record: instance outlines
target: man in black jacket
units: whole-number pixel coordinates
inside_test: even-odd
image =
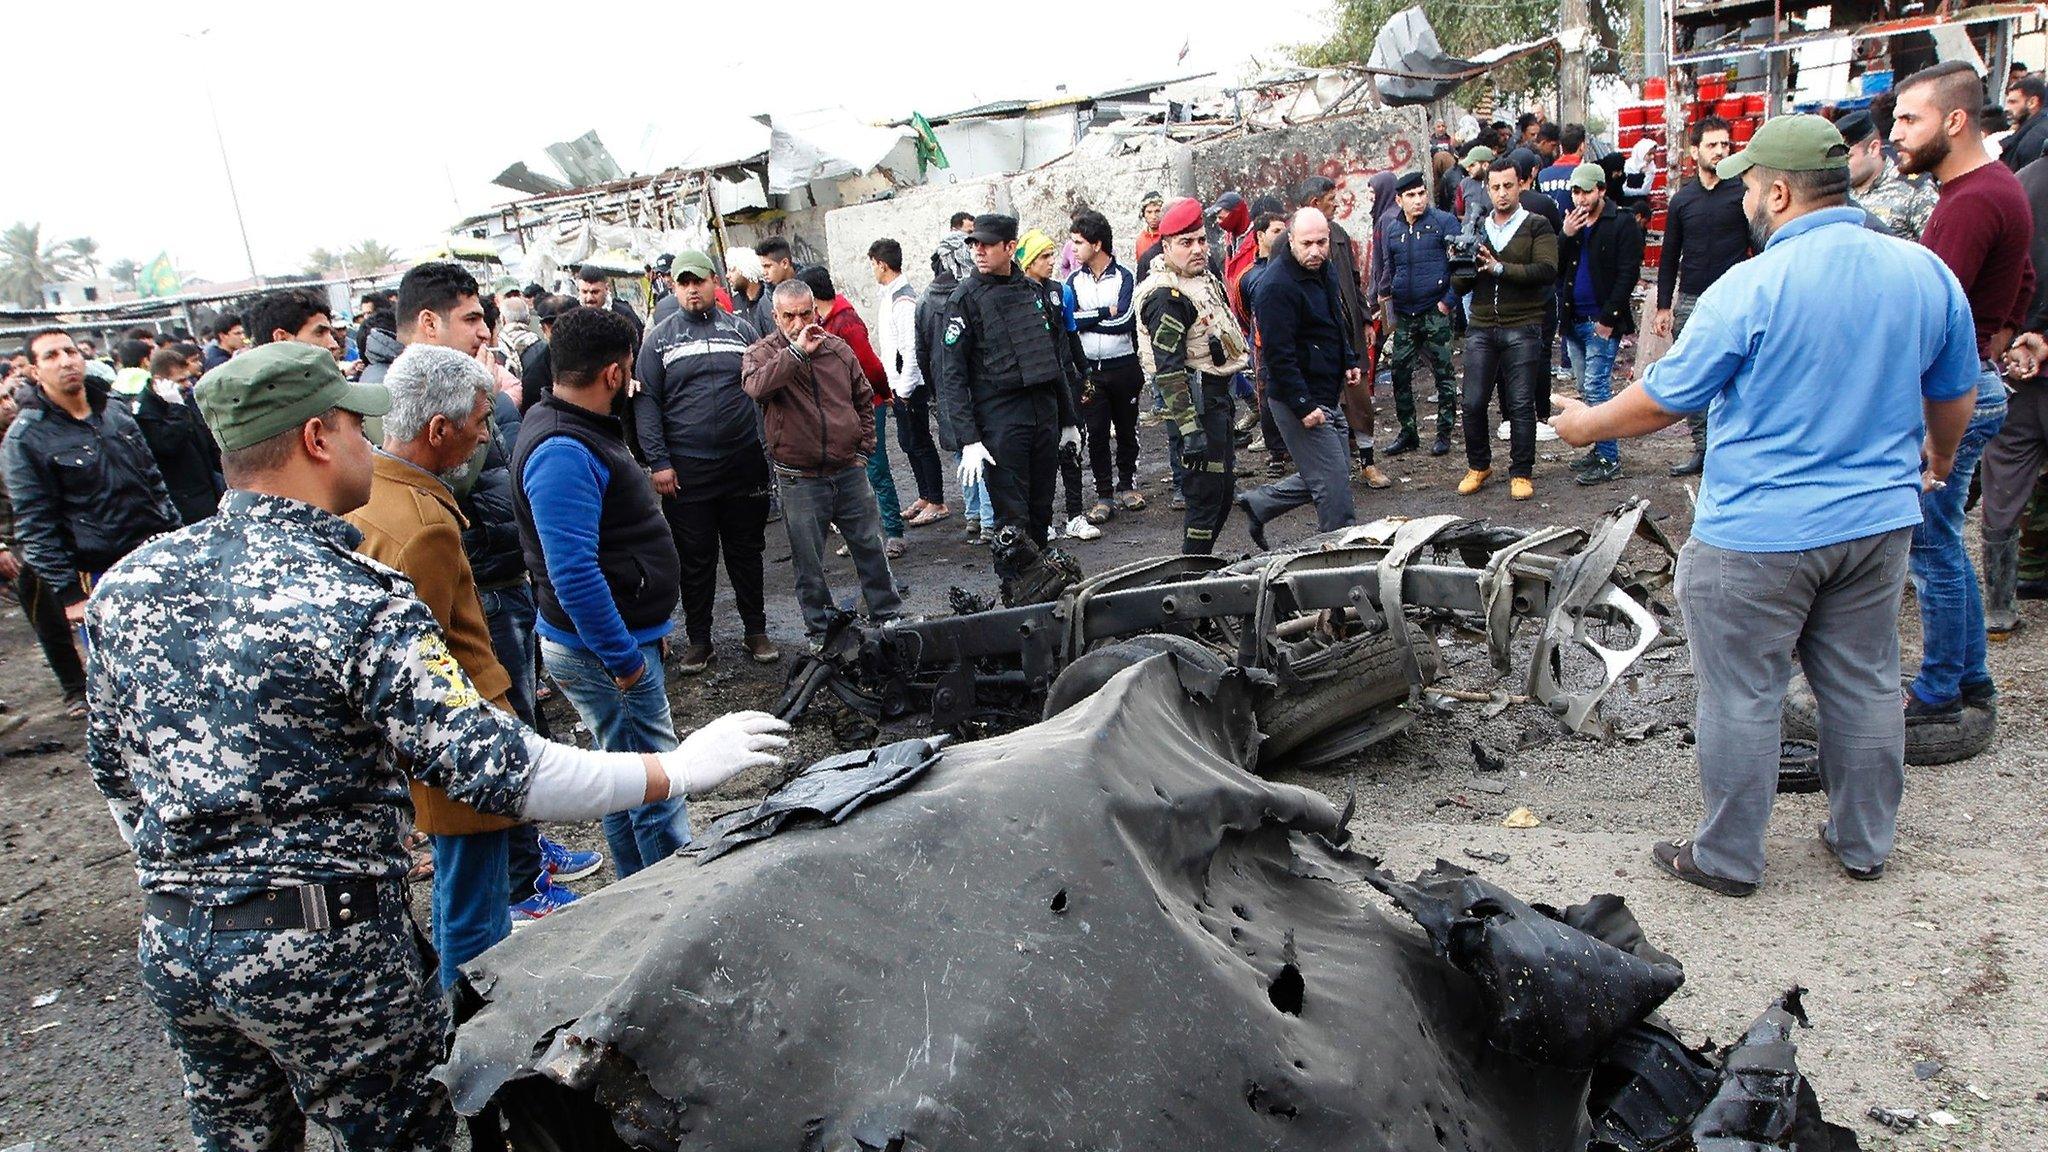
[[[166,345],[152,353],[149,363],[150,381],[134,401],[134,416],[183,523],[193,524],[213,514],[226,487],[219,471],[219,452],[190,397],[191,381],[187,378],[188,357],[178,346]]]
[[[1610,396],[1611,372],[1622,338],[1635,330],[1630,298],[1640,272],[1643,249],[1642,231],[1633,214],[1621,211],[1607,201],[1605,172],[1596,164],[1580,164],[1569,179],[1575,208],[1565,219],[1560,247],[1560,274],[1571,319],[1565,330],[1581,399],[1590,404],[1604,403]],[[1583,486],[1604,483],[1623,478],[1616,441],[1598,441],[1578,469],[1577,482]]]
[[[1062,320],[1056,309],[1049,310],[1044,295],[1014,264],[1018,233],[1016,217],[990,213],[977,217],[969,240],[977,271],[956,289],[948,304],[941,341],[938,397],[947,423],[963,442],[960,483],[985,480],[998,532],[1014,527],[1035,549],[1048,539],[1059,453],[1064,445],[1078,451],[1081,439],[1068,376],[1071,369]],[[1006,586],[1024,572],[997,551],[997,574]]]
[[[2048,83],[2038,76],[2026,75],[2010,82],[2004,92],[2004,104],[2013,128],[2000,147],[2000,159],[2014,173],[2043,154],[2044,146],[2048,146],[2048,112]]]
[[[1349,481],[1347,442],[1350,437],[1342,404],[1344,389],[1361,375],[1357,347],[1352,343],[1329,262],[1332,227],[1317,209],[1297,210],[1283,245],[1275,244],[1271,268],[1258,279],[1251,304],[1268,378],[1268,400],[1278,406],[1273,416],[1299,472],[1238,498],[1255,545],[1265,550],[1264,525],[1277,516],[1313,500],[1317,510],[1319,532],[1335,531],[1354,523],[1355,508]]]
[[[1655,309],[1651,322],[1653,334],[1676,342],[1699,297],[1726,272],[1750,254],[1750,222],[1743,206],[1744,190],[1741,180],[1721,181],[1715,167],[1733,151],[1729,123],[1713,116],[1695,122],[1688,131],[1689,151],[1697,167],[1697,179],[1684,185],[1670,198],[1657,279]],[[1707,416],[1704,411],[1687,417],[1694,447],[1693,456],[1670,469],[1674,476],[1699,475],[1705,463]]]
[[[57,328],[34,334],[27,343],[35,389],[19,392],[23,407],[0,444],[0,468],[14,508],[16,535],[22,562],[46,585],[74,629],[83,623],[87,599],[98,576],[152,536],[178,528],[181,521],[141,431],[124,403],[110,401],[109,389],[87,381],[84,357],[69,335]]]
[[[1348,340],[1360,352],[1361,364],[1366,363],[1372,317],[1360,275],[1361,264],[1351,237],[1341,226],[1331,227],[1328,261],[1338,294]],[[1374,429],[1370,374],[1362,372],[1356,381],[1344,386],[1343,401],[1351,441],[1357,455],[1363,481],[1372,489],[1385,489],[1393,483],[1375,464]],[[1316,209],[1326,220],[1332,220],[1337,200],[1336,184],[1329,177],[1317,176],[1304,180],[1296,189],[1296,206]]]

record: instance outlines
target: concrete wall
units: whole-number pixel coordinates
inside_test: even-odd
[[[859,310],[871,327],[876,323],[878,294],[866,253],[870,243],[883,238],[895,238],[904,248],[904,273],[921,288],[931,280],[929,257],[947,229],[949,218],[959,210],[977,214],[1011,210],[1006,179],[997,175],[956,184],[922,186],[905,189],[892,198],[838,208],[826,215],[827,255],[836,286]]]
[[[1426,170],[1428,151],[1418,118],[1410,110],[1387,110],[1352,118],[1261,133],[1208,145],[1198,149],[1195,165],[1196,192],[1208,203],[1225,190],[1237,190],[1249,201],[1260,195],[1275,195],[1292,208],[1294,185],[1309,176],[1320,175],[1336,181],[1338,188],[1337,220],[1360,241],[1370,239],[1368,177],[1382,171]]]

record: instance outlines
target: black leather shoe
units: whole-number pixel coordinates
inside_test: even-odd
[[[1434,457],[1440,457],[1448,454],[1452,448],[1448,434],[1439,433],[1435,438],[1430,449],[1430,455]]]
[[[1246,520],[1248,533],[1255,546],[1261,551],[1270,551],[1264,532],[1264,522],[1255,515],[1246,497],[1239,497],[1236,501],[1237,506],[1242,512]]]
[[[1903,703],[1906,724],[1910,727],[1928,724],[1951,724],[1960,722],[1965,705],[1964,698],[1960,695],[1951,701],[1938,705],[1926,704],[1910,689],[1905,692]]]
[[[1697,450],[1686,460],[1669,468],[1669,476],[1680,477],[1700,474],[1703,470],[1705,454],[1703,450]]]
[[[2021,600],[2039,600],[2048,599],[2048,579],[2030,580],[2022,579],[2016,582],[2016,597]]]
[[[1402,455],[1417,450],[1421,445],[1415,433],[1404,429],[1397,435],[1396,439],[1383,450],[1385,455],[1392,457]]]

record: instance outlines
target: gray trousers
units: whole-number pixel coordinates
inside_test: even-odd
[[[1253,516],[1263,523],[1309,502],[1316,505],[1319,531],[1328,532],[1351,526],[1355,521],[1354,497],[1350,485],[1350,429],[1341,409],[1333,409],[1324,424],[1312,429],[1303,427],[1301,420],[1282,406],[1277,406],[1272,415],[1298,472],[1246,494],[1244,499]]]
[[[879,507],[862,464],[824,476],[798,476],[778,469],[785,525],[791,545],[796,588],[808,635],[818,637],[830,623],[834,607],[825,573],[825,547],[827,526],[835,524],[846,542],[859,577],[868,616],[877,622],[896,618],[903,609],[884,550]]]
[[[1677,594],[1689,639],[1697,690],[1695,733],[1705,812],[1694,837],[1693,860],[1705,872],[1731,880],[1756,883],[1764,873],[1766,833],[1776,792],[1783,704],[1795,653],[1818,701],[1821,770],[1831,814],[1826,836],[1843,862],[1858,869],[1883,863],[1891,850],[1904,778],[1904,720],[1899,668],[1898,613],[1906,577],[1912,529],[1902,529],[1802,552],[1744,554],[1689,540],[1679,552]]]

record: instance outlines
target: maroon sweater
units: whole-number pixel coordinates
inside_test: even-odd
[[[2036,274],[2030,258],[2033,229],[2032,211],[2017,178],[2001,164],[1992,162],[1942,184],[1938,203],[1927,221],[1920,241],[1945,262],[1963,286],[1972,310],[1980,356],[1989,356],[1992,337],[2001,329],[2021,330],[2034,290]]]

